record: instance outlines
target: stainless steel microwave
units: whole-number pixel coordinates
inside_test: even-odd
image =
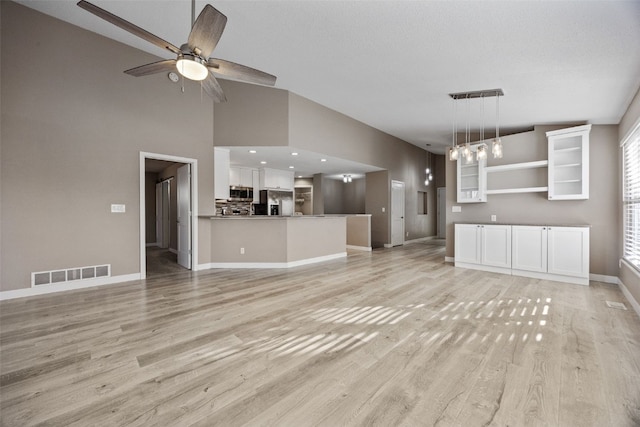
[[[253,201],[253,187],[248,187],[230,186],[230,194],[229,201]]]

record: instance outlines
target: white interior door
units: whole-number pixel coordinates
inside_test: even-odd
[[[405,195],[404,193],[405,189],[404,182],[392,180],[391,203],[391,242],[392,246],[404,245],[405,225],[404,221],[405,213]]]
[[[437,238],[445,238],[446,230],[446,187],[441,187],[437,189],[437,219],[436,217],[437,225]]]
[[[178,168],[177,179],[177,230],[178,252],[178,263],[185,268],[191,269],[192,260],[191,259],[191,231],[192,227],[191,218],[191,181],[190,164],[186,164]]]

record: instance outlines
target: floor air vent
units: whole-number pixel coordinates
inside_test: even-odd
[[[624,303],[620,302],[618,302],[606,301],[606,305],[610,308],[620,309],[623,310],[627,310],[627,309]]]
[[[110,265],[99,265],[97,266],[78,267],[68,269],[37,272],[31,274],[32,278],[32,286],[37,286],[46,285],[83,280],[106,277],[110,277]]]

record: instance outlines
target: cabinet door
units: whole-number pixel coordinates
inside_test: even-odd
[[[252,187],[253,185],[253,178],[252,169],[248,168],[240,168],[240,185],[243,187]]]
[[[460,263],[481,264],[482,261],[480,239],[481,239],[480,226],[475,224],[455,224],[455,262]]]
[[[555,131],[547,132],[549,161],[548,168],[548,200],[583,200],[589,198],[589,134],[591,125],[586,125]]]
[[[464,157],[457,159],[457,203],[471,203],[486,202],[486,159],[476,160],[474,152],[472,161],[468,163]]]
[[[230,152],[226,149],[214,148],[214,195],[215,199],[227,199],[229,198]]]
[[[531,226],[512,226],[512,269],[537,272],[547,273],[547,227]]]
[[[585,278],[589,277],[589,227],[548,227],[548,273],[569,276]]]
[[[260,189],[260,178],[259,171],[254,169],[253,171],[252,169],[252,176],[253,198],[253,203],[257,204],[260,203],[260,197],[259,193]]]
[[[481,235],[481,248],[482,264],[496,267],[511,268],[511,225],[480,225]]]
[[[235,186],[239,187],[242,186],[241,183],[241,179],[240,168],[238,167],[230,167],[229,170],[229,185],[231,186]]]

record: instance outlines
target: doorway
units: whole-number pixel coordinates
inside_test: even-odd
[[[405,215],[405,186],[404,182],[392,180],[391,185],[391,242],[392,246],[399,246],[404,244],[405,234],[405,223],[404,219]]]
[[[181,271],[186,269],[197,270],[197,160],[188,158],[160,154],[140,152],[140,274],[143,279],[147,277],[148,267],[152,269],[154,275]],[[153,176],[154,171],[159,178],[149,183],[149,175]],[[149,266],[146,259],[149,254]]]

